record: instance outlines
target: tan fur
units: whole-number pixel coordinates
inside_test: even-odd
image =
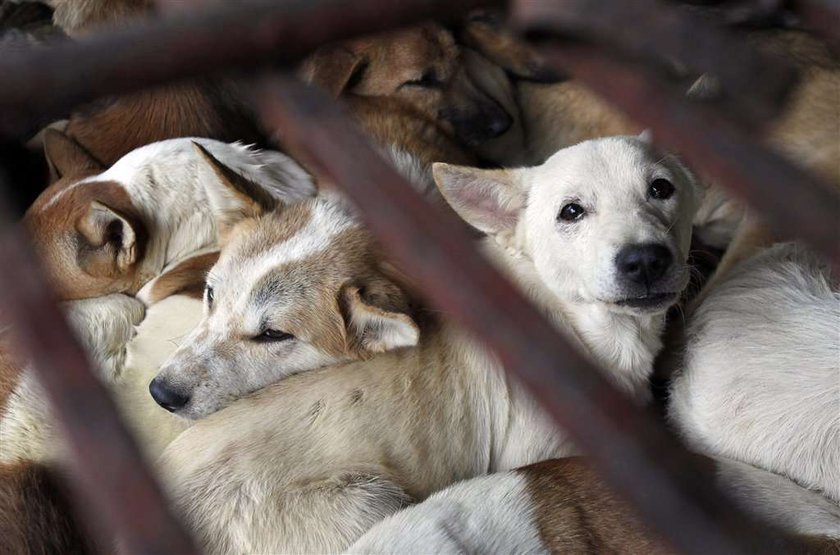
[[[161,140],[180,137],[206,137],[228,142],[239,140],[248,143],[260,142],[261,135],[234,86],[225,82],[204,80],[157,88],[103,101],[71,114],[65,133],[75,140],[104,166],[109,166],[134,149]]]
[[[409,103],[397,98],[375,98],[356,95],[349,95],[344,99],[350,107],[352,114],[366,133],[378,144],[395,146],[417,156],[419,160],[430,167],[432,163],[443,161],[458,164],[470,164],[475,162],[475,157],[459,144],[433,119],[428,117]]]
[[[531,163],[539,164],[559,149],[586,140],[606,136],[636,134],[641,131],[641,127],[627,119],[621,112],[602,100],[583,85],[575,81],[567,81],[556,84],[546,84],[523,82],[518,85],[519,95],[523,116],[523,123],[529,147],[529,159]]]
[[[150,291],[148,299],[149,304],[154,304],[173,295],[183,295],[200,300],[203,296],[205,278],[208,271],[216,262],[219,256],[219,252],[211,252],[190,258],[165,271],[161,276],[155,279]]]
[[[361,337],[354,337],[346,332],[345,327],[350,321],[351,308],[398,313],[402,316],[413,313],[411,305],[404,293],[391,282],[381,268],[382,256],[366,229],[354,228],[342,232],[331,240],[329,247],[314,257],[280,266],[264,276],[263,281],[269,283],[278,276],[282,276],[282,285],[302,292],[305,298],[289,316],[285,331],[297,337],[307,339],[324,351],[335,356],[364,359],[379,351],[369,349]],[[269,247],[287,241],[309,223],[310,209],[306,202],[288,207],[280,212],[269,213],[256,221],[245,221],[243,226],[237,226],[225,249],[236,253],[235,257],[224,255],[226,263],[243,264]]]
[[[49,0],[50,5],[55,9],[53,16],[54,23],[70,36],[78,36],[107,27],[113,26],[149,13],[154,5],[152,0]]]
[[[767,32],[754,35],[753,40],[764,49],[785,57],[798,65],[804,76],[784,113],[772,124],[767,135],[768,143],[788,157],[795,163],[815,173],[836,189],[840,191],[840,62],[823,43],[801,32]],[[708,288],[728,273],[741,262],[774,243],[777,239],[758,214],[750,214],[741,223]]]
[[[340,45],[330,45],[319,50],[301,64],[299,75],[306,81],[320,85],[336,95],[351,94],[382,99],[398,99],[438,125],[446,133],[476,153],[497,163],[521,163],[524,146],[513,89],[503,70],[479,54],[457,44],[453,35],[438,24],[427,23],[410,28],[361,39]],[[497,136],[486,127],[491,120],[499,126]],[[432,83],[423,83],[424,78],[432,78]]]
[[[61,484],[56,479],[55,473],[44,466],[36,463],[25,462],[11,465],[0,464],[0,539],[0,551],[5,554],[55,554],[80,555],[94,552],[92,543],[81,531],[78,521],[73,516],[76,507],[71,506]]]

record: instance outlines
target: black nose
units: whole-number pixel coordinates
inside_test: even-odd
[[[513,123],[512,117],[496,103],[486,103],[474,111],[448,110],[442,110],[440,116],[451,123],[458,138],[468,146],[477,146],[502,135],[509,130]]]
[[[663,277],[673,262],[673,256],[667,247],[657,244],[643,244],[624,247],[618,254],[615,261],[619,273],[626,279],[635,283],[649,287]]]
[[[154,400],[161,406],[170,412],[174,412],[179,409],[184,407],[189,401],[189,396],[176,391],[168,386],[162,379],[156,377],[151,382],[149,386],[150,393]]]

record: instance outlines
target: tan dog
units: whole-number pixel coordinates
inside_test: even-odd
[[[162,406],[189,419],[203,417],[258,389],[266,389],[196,423],[169,446],[160,462],[175,501],[210,552],[325,552],[344,548],[374,522],[407,503],[458,480],[575,452],[568,438],[554,427],[529,395],[507,377],[491,354],[458,330],[417,310],[382,262],[375,242],[343,206],[327,199],[317,199],[259,216],[242,222],[231,233],[219,261],[208,277],[205,318],[153,380],[150,391]],[[611,380],[640,403],[649,398],[648,381],[666,311],[688,279],[685,261],[696,190],[691,179],[675,161],[655,153],[638,137],[622,137],[582,144],[557,154],[544,167],[499,171],[439,165],[435,172],[445,196],[466,220],[489,235],[484,246],[559,327],[567,331],[589,355],[603,363]],[[607,183],[615,184],[608,198],[597,192]]]
[[[428,23],[412,28],[322,48],[302,63],[299,73],[304,80],[324,87],[336,95],[349,94],[403,100],[430,120],[436,122],[463,145],[482,157],[498,163],[521,164],[524,145],[520,120],[512,86],[502,69],[474,51],[457,44],[452,33],[438,24]]]

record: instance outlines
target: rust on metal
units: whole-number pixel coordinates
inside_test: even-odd
[[[0,194],[0,267],[6,269],[0,273],[0,306],[7,317],[21,353],[28,360],[52,407],[52,416],[67,443],[69,474],[78,509],[87,522],[89,530],[111,530],[128,553],[187,555],[199,553],[171,512],[160,488],[151,474],[107,391],[94,375],[84,351],[75,339],[44,278],[21,227],[10,223],[5,199]],[[5,181],[0,174],[0,191],[6,192]]]
[[[428,204],[370,145],[365,137],[325,94],[292,81],[267,78],[257,89],[257,109],[268,129],[277,130],[284,145],[313,171],[318,178],[339,185],[356,204],[368,224],[397,263],[412,277],[412,281],[433,305],[472,332],[495,351],[507,369],[529,387],[538,400],[588,454],[613,488],[634,504],[653,529],[674,546],[687,553],[769,553],[782,550],[782,541],[774,532],[743,515],[713,487],[713,480],[649,412],[632,404],[531,306],[529,302],[475,250],[474,244],[453,218]]]
[[[541,53],[546,61],[555,67],[571,74],[633,119],[652,130],[655,141],[673,150],[714,182],[731,190],[764,215],[768,225],[782,238],[793,239],[800,238],[840,265],[840,243],[838,236],[840,217],[840,193],[825,182],[763,146],[709,108],[690,100],[661,84],[642,68],[619,59],[598,48],[581,44],[567,44],[543,49]]]

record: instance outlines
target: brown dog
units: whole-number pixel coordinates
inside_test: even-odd
[[[299,74],[305,81],[319,85],[336,95],[352,94],[369,97],[399,99],[438,125],[464,146],[483,158],[496,163],[521,163],[524,146],[519,114],[512,86],[503,69],[476,52],[457,43],[452,32],[435,23],[427,23],[412,28],[361,39],[348,43],[323,47],[302,63]]]
[[[103,167],[108,167],[134,149],[155,142],[176,137],[206,137],[228,142],[239,140],[248,143],[262,143],[263,138],[249,109],[245,106],[244,97],[236,85],[226,81],[200,80],[153,89],[120,97],[110,98],[84,108],[72,114],[63,132],[86,151]],[[53,180],[63,176],[50,167]]]

